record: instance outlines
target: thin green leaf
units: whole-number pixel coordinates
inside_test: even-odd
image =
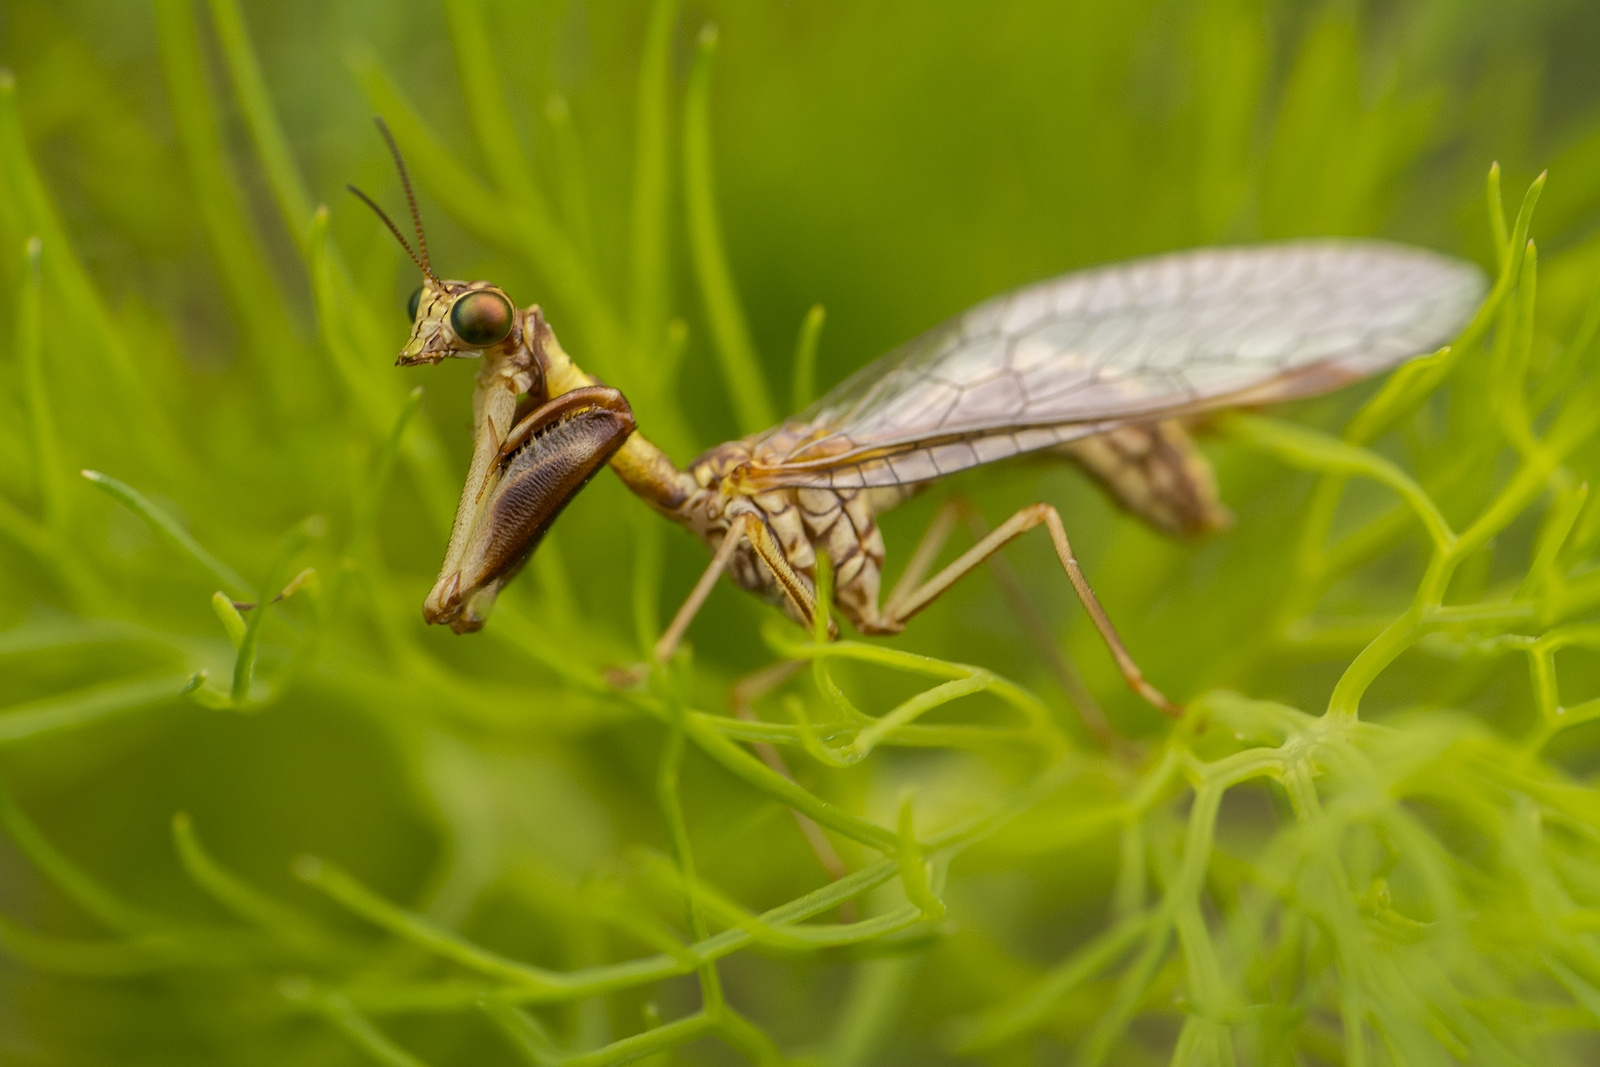
[[[793,410],[799,412],[810,406],[816,394],[816,360],[821,331],[825,321],[825,310],[822,304],[815,304],[808,311],[802,322],[795,349],[791,404]]]
[[[27,242],[24,251],[23,285],[19,289],[16,316],[16,349],[22,375],[33,446],[34,473],[44,525],[57,537],[63,534],[67,505],[67,474],[44,370],[40,329],[42,279],[41,274],[42,241],[35,236]]]
[[[193,205],[206,230],[229,301],[242,326],[256,360],[284,406],[302,406],[315,384],[305,352],[286,328],[287,311],[276,281],[268,266],[261,242],[244,210],[232,168],[224,150],[205,73],[192,0],[156,0],[156,21],[168,96],[193,194]]]
[[[179,812],[172,817],[172,831],[175,848],[185,871],[196,884],[230,912],[276,937],[289,947],[314,959],[337,959],[342,946],[304,915],[253,887],[225,868],[205,850],[194,830],[192,820],[187,813]]]
[[[242,707],[249,698],[261,633],[268,614],[278,597],[278,592],[283,586],[291,561],[313,539],[322,535],[324,524],[320,518],[313,517],[296,525],[285,538],[267,571],[248,621],[245,633],[238,647],[229,695],[235,706]]]
[[[391,932],[448,959],[489,976],[521,986],[552,990],[561,988],[565,978],[540,968],[512,960],[481,948],[431,924],[420,916],[397,907],[375,894],[351,876],[325,860],[303,855],[294,862],[294,873],[354,913]]]
[[[28,150],[19,113],[15,76],[8,70],[0,69],[0,179],[8,189],[28,232],[36,235],[51,252],[43,261],[43,277],[62,302],[65,315],[77,325],[77,349],[107,376],[114,387],[108,394],[124,421],[127,440],[157,462],[176,463],[186,468],[188,456],[177,435],[166,404],[160,404],[147,375],[138,365],[83,265],[74,252]]]
[[[386,1067],[428,1067],[425,1063],[388,1038],[378,1027],[363,1015],[342,994],[334,993],[318,999],[316,1005],[319,1013],[344,1034],[371,1060]]]
[[[717,38],[716,28],[708,25],[700,33],[686,100],[684,126],[684,187],[688,237],[693,264],[720,367],[733,404],[740,434],[751,434],[766,428],[775,421],[774,409],[725,255],[723,239],[716,214],[710,124],[710,79]]]
[[[227,593],[235,599],[248,599],[249,585],[239,574],[208,551],[173,517],[138,491],[117,479],[98,471],[84,470],[82,476],[133,511],[170,545],[197,563],[219,581]]]
[[[307,223],[313,212],[313,201],[306,188],[273,105],[245,23],[236,0],[210,0],[210,9],[232,84],[285,225],[304,256],[310,250]]]
[[[499,75],[499,66],[494,60],[494,45],[484,21],[483,0],[446,0],[444,5],[466,106],[464,110],[476,136],[478,146],[501,193],[541,215],[550,215],[542,194],[538,189],[517,135],[517,124],[508,106]]]
[[[149,931],[163,924],[159,918],[141,908],[129,904],[108,890],[69,859],[38,829],[5,788],[0,787],[0,824],[17,847],[33,865],[85,912],[110,929],[129,934]],[[176,691],[165,687],[163,699],[171,699]]]
[[[81,726],[136,710],[174,701],[185,687],[189,678],[188,674],[164,675],[138,681],[109,683],[6,708],[0,714],[0,745],[27,740],[49,733]]]
[[[571,236],[578,255],[592,262],[595,255],[595,243],[593,215],[589,192],[590,183],[581,142],[574,128],[571,107],[566,98],[559,94],[551,94],[546,100],[543,111],[550,132],[552,161],[555,168],[563,227]]]
[[[636,127],[632,200],[630,315],[636,347],[647,352],[654,344],[666,321],[668,280],[667,243],[669,182],[668,135],[670,54],[678,7],[677,0],[655,0],[651,8],[636,91]]]

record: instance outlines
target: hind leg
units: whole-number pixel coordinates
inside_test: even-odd
[[[1145,679],[1086,580],[1072,550],[1057,509],[1039,502],[1021,510],[926,582],[910,566],[877,618],[860,620],[861,628],[868,632],[898,632],[908,620],[1011,541],[1041,524],[1048,528],[1058,557],[1074,590],[1111,653],[1128,686],[1156,708],[1176,718],[1182,710]],[[924,553],[921,547],[913,560],[925,572],[950,530],[939,528],[939,543]],[[913,588],[907,588],[914,582],[921,582]]]

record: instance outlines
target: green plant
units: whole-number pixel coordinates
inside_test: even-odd
[[[644,1059],[923,1063],[936,1056],[1119,1063],[1582,1063],[1600,1019],[1600,806],[1590,782],[1594,737],[1600,513],[1587,497],[1600,420],[1591,244],[1575,228],[1600,170],[1567,155],[1575,193],[1555,202],[1554,316],[1538,318],[1539,257],[1528,237],[1542,177],[1509,224],[1490,173],[1492,296],[1456,345],[1407,366],[1367,396],[1302,405],[1295,421],[1244,414],[1218,420],[1212,449],[1240,525],[1211,546],[1177,547],[1126,527],[1054,471],[976,495],[1047,494],[1074,502],[1089,569],[1149,671],[1189,704],[1173,729],[1119,695],[1089,627],[1037,592],[1034,625],[1073,657],[1056,664],[1015,639],[1030,627],[1003,603],[1004,572],[893,642],[824,642],[728,597],[692,632],[696,648],[638,693],[613,690],[606,668],[640,658],[704,555],[600,482],[559,526],[477,638],[427,633],[416,615],[455,503],[464,376],[409,377],[389,366],[401,333],[395,251],[361,214],[317,206],[237,4],[160,0],[153,23],[184,187],[216,277],[213,306],[158,314],[153,272],[121,303],[106,297],[28,148],[14,80],[0,82],[0,228],[12,301],[0,435],[0,565],[14,590],[0,642],[0,819],[28,892],[0,896],[0,945],[21,967],[3,985],[24,1036],[5,1050],[20,1062],[610,1063]],[[712,32],[700,31],[676,97],[677,4],[658,0],[643,18],[625,196],[598,173],[565,95],[543,99],[543,126],[524,139],[490,30],[514,19],[469,0],[442,5],[462,77],[459,109],[411,103],[374,49],[352,48],[347,63],[433,199],[479,247],[430,214],[440,251],[539,293],[567,346],[628,394],[645,426],[675,454],[767,423],[780,408],[768,383],[792,378],[796,403],[813,391],[823,313],[805,314],[791,376],[776,313],[723,247],[738,207],[713,192]],[[1352,90],[1364,53],[1357,23],[1332,10],[1309,24],[1276,83],[1266,76],[1274,40],[1243,5],[1196,16],[1162,45],[1190,62],[1203,174],[1184,206],[1162,209],[1159,161],[1189,158],[1188,132],[1136,141],[1140,109],[1076,115],[1069,142],[1140,176],[1126,192],[1084,166],[1076,191],[1148,233],[1108,237],[1088,210],[1072,253],[1089,258],[1156,244],[1375,225],[1399,175],[1421,172],[1434,108],[1466,107],[1442,88],[1391,82],[1373,101]],[[1079,88],[1112,83],[1095,57],[1155,17],[1134,6],[1081,27]],[[729,681],[778,657],[810,666],[741,716],[723,710]],[[182,358],[196,325],[228,334],[229,365]],[[1262,100],[1282,97],[1265,150],[1250,145]],[[1096,744],[1091,691],[1125,740]],[[680,267],[701,308],[677,315]],[[277,210],[284,248],[263,225],[261,206]],[[383,163],[373,136],[361,183]]]

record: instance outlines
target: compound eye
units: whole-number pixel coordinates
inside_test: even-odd
[[[457,337],[468,346],[480,349],[494,345],[507,338],[513,324],[514,310],[508,298],[497,292],[485,290],[466,293],[454,303],[450,313],[450,323]]]
[[[407,305],[407,312],[408,320],[415,323],[420,306],[420,302],[424,290],[421,285],[410,295]]]

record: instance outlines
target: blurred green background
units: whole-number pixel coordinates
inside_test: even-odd
[[[642,426],[680,461],[791,409],[795,341],[808,308],[825,306],[816,377],[822,388],[920,330],[999,290],[1074,268],[1161,249],[1312,234],[1380,234],[1496,264],[1481,189],[1498,159],[1511,204],[1544,167],[1535,366],[1579,327],[1600,277],[1600,11],[1582,0],[1491,2],[758,3],[280,2],[3,2],[0,62],[15,75],[0,106],[0,747],[0,946],[0,1059],[7,1063],[516,1063],[518,1052],[474,1006],[303,1010],[293,984],[460,976],[405,939],[386,938],[290,872],[297,854],[325,856],[384,897],[507,956],[563,971],[647,955],[684,930],[682,902],[641,876],[637,849],[673,850],[656,794],[665,723],[597,683],[605,667],[634,661],[704,568],[705,551],[601,477],[570,509],[482,635],[462,639],[420,623],[468,452],[470,365],[396,369],[415,268],[343,184],[354,181],[399,214],[400,189],[370,116],[388,118],[415,168],[435,266],[446,277],[494,279],[522,304],[538,302],[573,357],[630,396]],[[1100,926],[1120,861],[1115,833],[1089,831],[958,861],[948,876],[949,918],[900,943],[738,953],[720,967],[729,1002],[789,1054],[836,1064],[964,1060],[949,1024],[1016,992]],[[1029,464],[960,481],[991,522],[1038,498],[1062,507],[1081,560],[1149,675],[1181,700],[1221,685],[1317,712],[1360,642],[1284,643],[1273,627],[1310,478],[1232,443],[1207,444],[1238,527],[1201,545],[1168,543],[1121,516],[1071,469]],[[703,878],[747,908],[768,909],[819,887],[826,877],[788,812],[691,745],[681,775],[688,833]],[[1025,777],[1021,755],[894,752],[836,771],[792,752],[802,783],[831,802],[893,828],[901,794],[917,796],[917,828],[955,818]],[[978,575],[957,588],[892,645],[989,669],[1035,692],[1082,745],[1069,703],[994,580]],[[718,714],[733,679],[772,661],[769,609],[724,585],[694,626],[674,697]],[[1532,697],[1520,663],[1477,669],[1416,655],[1373,691],[1370,708],[1460,707],[1499,729],[1525,724]],[[1165,727],[1126,694],[1040,540],[1010,550],[1013,565],[1111,719],[1125,734],[1158,738]],[[260,948],[182,861],[172,827],[180,811],[218,864],[317,924],[333,955]],[[690,976],[541,1011],[558,1046],[592,1050],[699,1004]],[[319,581],[266,616],[250,699],[223,708],[236,661],[211,593],[251,599],[310,565]],[[1412,594],[1422,556],[1393,552],[1324,601],[1350,618],[1394,615]],[[1037,1033],[990,1046],[992,1063],[1063,1062],[1112,994],[1064,1003]],[[231,589],[76,471],[98,469],[136,488],[243,579]],[[1117,1063],[1166,1062],[1183,1008],[1168,986],[1106,1053]],[[1518,584],[1533,523],[1475,562],[1480,588]],[[855,703],[882,711],[914,691],[903,677],[841,666]],[[892,576],[943,494],[918,498],[886,521]],[[1296,407],[1294,419],[1334,430],[1372,386]],[[1344,1062],[1338,1038],[1259,1055],[1260,1062]],[[654,1061],[737,1062],[728,1042],[699,1038]],[[723,273],[742,299],[744,332],[715,336]],[[1264,788],[1229,818],[1259,836],[1275,809]],[[1110,783],[1137,780],[1144,756],[1124,753],[1096,772]],[[395,453],[385,445],[414,385],[427,390]],[[1564,773],[1588,774],[1597,738],[1574,734]],[[695,73],[709,81],[709,141],[696,141]],[[763,372],[739,400],[724,370],[744,358]],[[1573,653],[1574,692],[1600,672]],[[997,703],[950,721],[1001,721]],[[871,854],[840,842],[852,870]]]

